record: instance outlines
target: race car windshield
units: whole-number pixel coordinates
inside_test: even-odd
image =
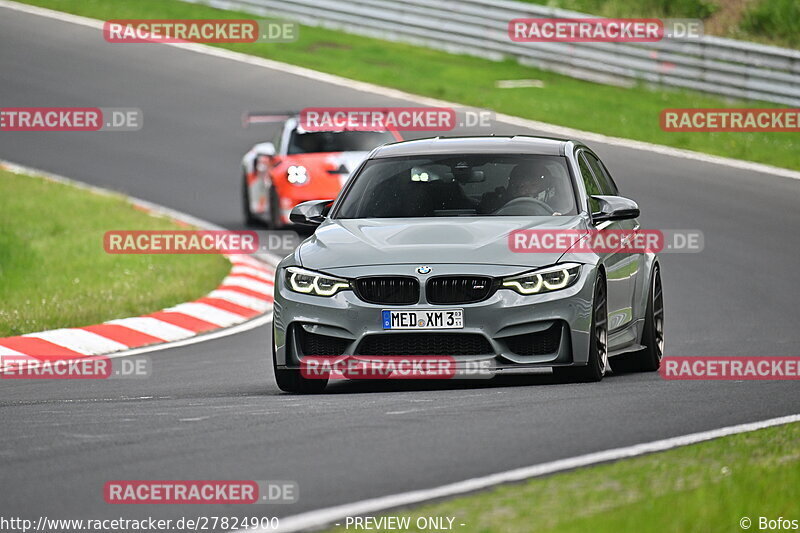
[[[388,142],[393,142],[397,139],[389,132],[354,131],[332,132],[301,132],[294,130],[291,135],[288,147],[288,155],[309,153],[326,152],[370,151],[376,147]]]
[[[439,156],[385,158],[368,161],[344,196],[334,218],[352,219],[371,218],[407,218],[461,216],[546,216],[573,215],[577,213],[575,197],[565,157],[549,156],[481,154],[457,155],[448,154]]]

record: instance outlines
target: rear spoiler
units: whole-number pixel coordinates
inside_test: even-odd
[[[298,117],[299,113],[295,112],[278,112],[257,111],[253,112],[247,112],[243,114],[242,119],[243,128],[247,128],[252,124],[266,124],[282,122],[294,117]],[[397,141],[404,141],[398,130],[390,127],[385,130],[377,129],[373,131],[390,131]],[[299,123],[296,129],[300,132],[305,132]],[[352,131],[365,131],[362,129],[355,129]]]
[[[242,123],[243,127],[247,128],[252,124],[267,124],[283,122],[293,117],[297,116],[297,112],[280,112],[258,111],[253,112],[247,112],[242,115]]]

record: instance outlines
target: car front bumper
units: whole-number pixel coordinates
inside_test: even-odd
[[[287,289],[283,267],[276,274],[273,337],[276,364],[280,368],[299,368],[302,356],[351,355],[376,356],[367,347],[381,346],[381,355],[420,355],[419,348],[429,342],[436,346],[436,352],[423,355],[452,355],[458,363],[472,361],[490,361],[496,370],[525,367],[580,366],[587,364],[593,291],[597,268],[583,264],[578,283],[565,289],[544,294],[523,296],[509,289],[500,288],[484,301],[466,304],[436,305],[426,303],[424,286],[427,276],[416,274],[416,265],[394,265],[325,270],[328,274],[350,278],[380,275],[413,276],[420,280],[421,288],[420,303],[413,305],[374,304],[363,301],[351,290],[342,291],[330,298],[297,293]],[[464,309],[463,329],[433,330],[383,330],[381,311],[386,309],[419,310]],[[480,265],[432,264],[430,269],[438,275],[487,275],[487,266]],[[518,267],[499,267],[491,265],[492,275],[511,276],[530,269]],[[409,346],[415,347],[416,353],[391,353],[393,345],[402,351]],[[388,338],[396,335],[414,335],[426,337]]]

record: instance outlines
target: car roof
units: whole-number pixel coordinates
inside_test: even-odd
[[[567,139],[518,135],[513,136],[475,136],[453,137],[439,137],[413,140],[387,144],[377,148],[371,158],[383,158],[405,156],[436,154],[493,153],[522,153],[536,155],[550,155],[561,156],[565,155],[567,144],[573,142]]]

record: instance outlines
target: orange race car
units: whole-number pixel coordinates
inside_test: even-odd
[[[350,175],[374,148],[385,143],[401,140],[397,134],[389,131],[306,131],[302,128],[296,113],[247,113],[243,119],[245,126],[256,123],[282,123],[272,142],[264,142],[254,145],[242,158],[242,172],[243,210],[245,222],[249,225],[262,224],[275,229],[289,224],[289,213],[295,205],[310,200],[335,198]]]

